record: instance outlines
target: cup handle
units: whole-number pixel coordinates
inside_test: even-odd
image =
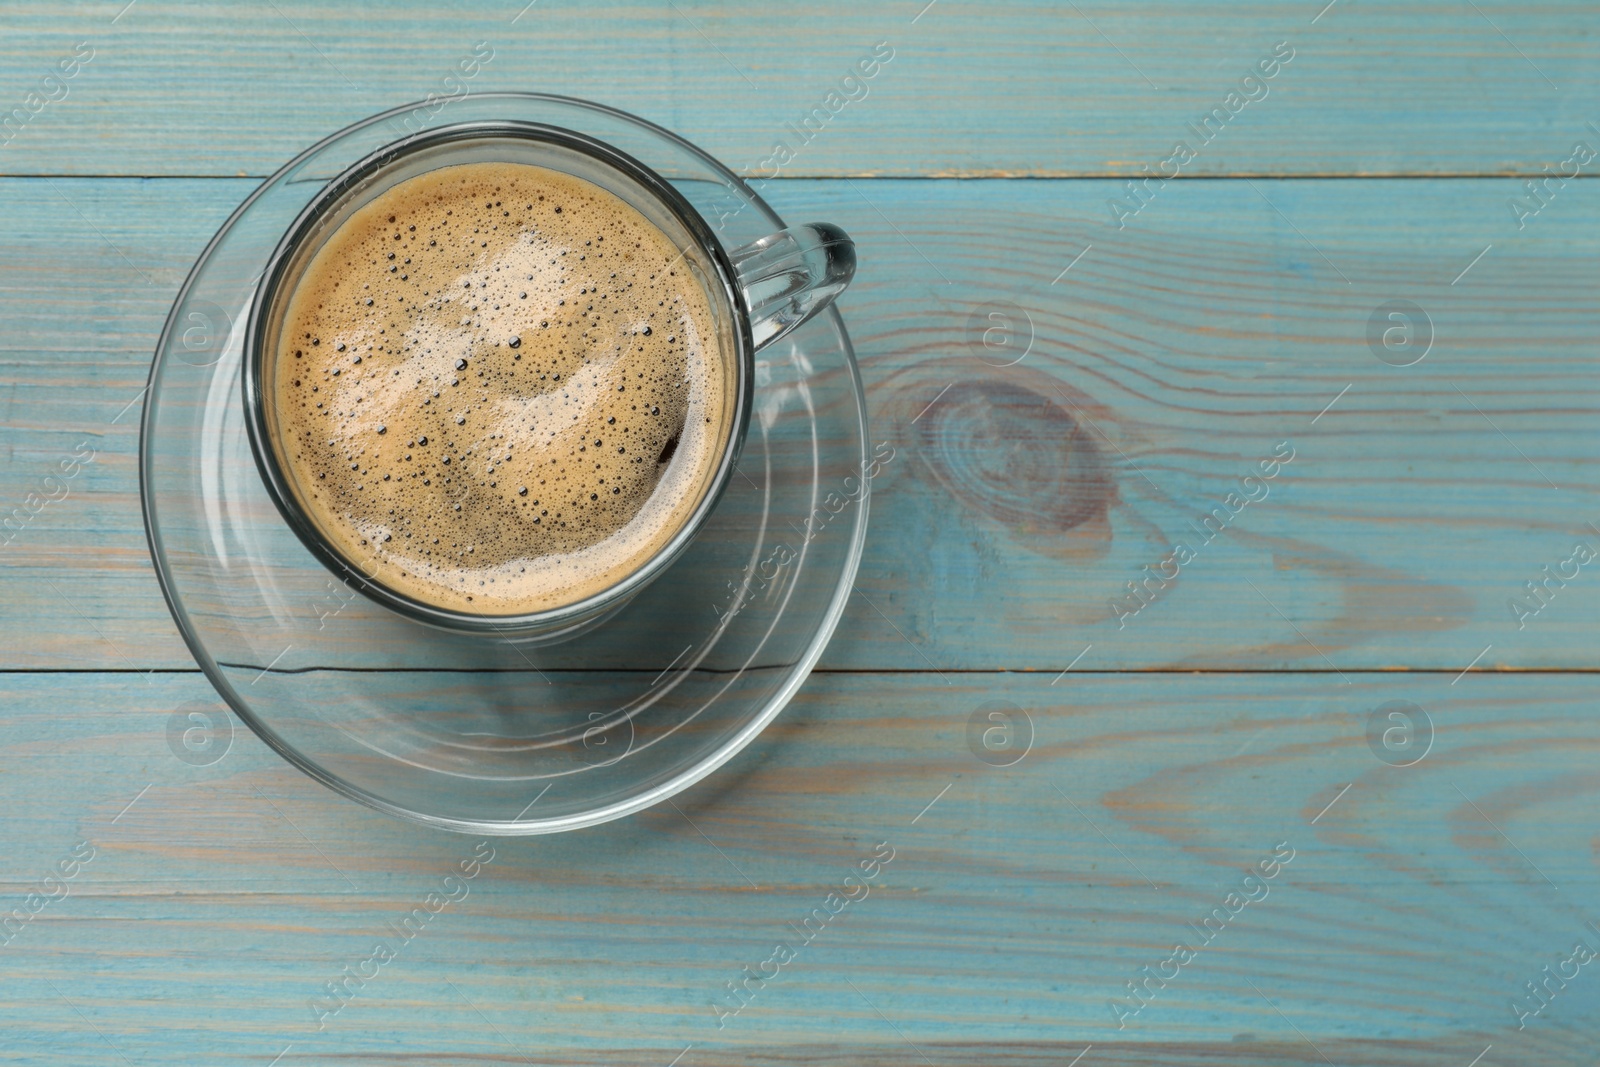
[[[854,275],[856,259],[853,241],[838,227],[821,222],[794,226],[759,239],[732,251],[731,258],[749,315],[754,345],[758,350],[793,329],[830,304],[847,286]]]

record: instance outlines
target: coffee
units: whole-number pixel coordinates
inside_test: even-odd
[[[483,162],[444,167],[400,182],[348,216],[315,253],[294,286],[265,373],[269,433],[303,511],[329,546],[389,589],[440,609],[486,615],[519,615],[569,605],[610,587],[648,561],[682,528],[705,494],[725,453],[733,417],[732,344],[717,327],[729,314],[687,266],[682,250],[641,212],[612,193],[578,177],[528,164]]]

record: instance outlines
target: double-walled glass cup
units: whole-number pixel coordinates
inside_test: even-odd
[[[244,337],[243,400],[251,446],[270,499],[309,551],[343,580],[377,602],[409,618],[451,630],[542,640],[562,640],[595,626],[662,573],[682,554],[715,506],[735,468],[750,421],[756,353],[828,305],[848,285],[854,270],[854,245],[839,228],[825,224],[795,225],[729,251],[681,193],[659,175],[621,150],[571,130],[531,122],[479,120],[427,130],[385,146],[338,175],[306,206],[274,252],[255,295]],[[359,209],[401,183],[439,168],[470,163],[526,163],[577,177],[608,191],[641,213],[677,247],[683,266],[706,293],[724,374],[723,393],[728,399],[716,463],[702,472],[695,504],[661,547],[613,584],[578,600],[533,613],[508,615],[470,613],[424,602],[385,583],[380,558],[353,559],[318,525],[276,430],[275,366],[285,314],[304,272],[324,243]]]

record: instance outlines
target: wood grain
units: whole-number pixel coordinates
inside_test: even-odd
[[[1117,188],[1108,182],[787,182],[774,198],[786,216],[835,219],[861,241],[861,279],[842,302],[868,385],[874,437],[897,450],[877,482],[861,591],[823,665],[847,669],[1061,670],[1092,644],[1079,669],[1430,669],[1484,668],[1592,668],[1597,599],[1587,571],[1546,593],[1548,605],[1521,619],[1507,603],[1568,558],[1577,540],[1600,547],[1594,361],[1597,188],[1571,184],[1520,232],[1506,206],[1513,182],[1463,181],[1195,182],[1166,191],[1122,231],[1093,217]],[[181,275],[217,224],[249,188],[249,182],[16,179],[0,182],[0,206],[19,224],[0,266],[0,314],[12,327],[0,345],[0,436],[10,461],[0,473],[0,500],[15,508],[83,441],[96,457],[5,546],[14,608],[0,616],[0,662],[13,667],[187,667],[149,569],[135,487],[136,424],[147,361]],[[1393,299],[1414,300],[1430,315],[1436,340],[1423,362],[1402,369],[1376,359],[1365,338],[1373,310]],[[1285,441],[1295,456],[1210,544],[1194,529]],[[1158,571],[1178,540],[1198,555],[1136,615],[1126,586]],[[984,309],[998,301],[1017,324],[1008,348],[983,348]]]
[[[111,0],[77,8],[11,4],[0,40],[0,534],[0,1064],[221,1064],[1049,1065],[1484,1067],[1591,1064],[1600,986],[1587,965],[1519,1023],[1517,1003],[1582,940],[1598,948],[1593,573],[1549,582],[1521,626],[1507,602],[1600,538],[1595,368],[1597,183],[1543,180],[1583,141],[1600,148],[1600,12],[1584,1],[907,2],[890,5],[404,0],[381,7]],[[673,803],[576,835],[492,843],[494,859],[319,1030],[313,1003],[474,854],[475,839],[422,831],[339,798],[293,770],[224,711],[177,637],[150,570],[135,479],[140,391],[170,301],[207,239],[264,174],[343,124],[435,92],[481,40],[494,56],[465,86],[595,98],[665,124],[750,175],[786,140],[797,153],[760,192],[787,218],[837,221],[859,240],[862,272],[842,303],[868,385],[875,437],[897,450],[878,481],[858,591],[820,670],[749,750]],[[713,1004],[881,843],[896,850],[873,883],[719,1028]],[[1147,979],[1275,846],[1295,857],[1134,1015],[1126,984]],[[1184,181],[1139,183],[1281,41],[1295,55],[1182,166]],[[1426,310],[1434,343],[1420,363],[1368,342],[1394,300]],[[464,678],[440,671],[383,678],[426,712]],[[177,758],[191,711],[220,717],[215,761]],[[1253,504],[1223,503],[1282,441],[1295,450]],[[1179,577],[1112,605],[1191,536]],[[836,90],[859,93],[804,139],[791,129]],[[894,56],[854,91],[843,77],[881,41]],[[294,668],[360,662],[334,638]],[[63,887],[42,881],[77,850],[94,854]],[[1209,541],[1192,526],[1220,504],[1230,521]],[[45,76],[87,49],[94,57],[59,84]],[[1015,748],[983,748],[998,721]]]
[[[0,950],[8,1051],[36,1064],[107,1062],[107,1050],[62,999],[73,1001],[136,1063],[157,1060],[179,1034],[190,1056],[208,1063],[264,1063],[292,1041],[298,1058],[428,1062],[665,1063],[691,1042],[697,1062],[1065,1062],[1091,1043],[1107,1062],[1313,1063],[1319,1049],[1337,1063],[1466,1063],[1491,1042],[1499,1063],[1574,1062],[1600,1015],[1600,994],[1584,973],[1520,1033],[1509,1002],[1540,969],[1568,952],[1592,911],[1597,682],[1590,676],[1440,678],[1362,674],[1348,687],[1325,675],[1073,676],[1064,681],[1005,674],[943,680],[927,675],[818,675],[764,737],[712,779],[664,807],[592,831],[529,841],[495,840],[493,862],[319,1032],[307,1001],[474,852],[473,838],[423,832],[341,800],[289,769],[240,726],[219,762],[200,768],[175,760],[165,738],[172,712],[216,705],[196,674],[0,676],[5,888],[17,901],[81,838],[97,851],[75,880]],[[720,1031],[710,1004],[746,964],[755,965],[882,840],[895,851],[865,897],[848,906]],[[1284,842],[1294,857],[1122,1031],[1107,1003],[1240,885],[1244,872]],[[1393,699],[1417,703],[1432,723],[1432,748],[1410,768],[1380,763],[1367,743],[1369,713]],[[969,749],[969,719],[998,700],[1010,708],[1020,762],[998,768]]]
[[[540,91],[600,100],[675,129],[741,170],[758,171],[782,139],[797,153],[786,176],[1138,176],[1167,158],[1190,124],[1217,107],[1240,110],[1184,170],[1188,174],[1417,175],[1539,173],[1599,124],[1600,15],[1584,0],[1370,3],[1327,0],[1048,4],[908,0],[887,5],[820,3],[781,7],[717,3],[561,2],[426,0],[349,8],[294,2],[239,6],[168,0],[112,0],[67,11],[36,3],[8,8],[0,105],[14,109],[82,42],[94,55],[3,147],[0,170],[7,174],[267,175],[314,140],[375,112],[457,89]],[[1295,55],[1248,103],[1227,96],[1282,41]],[[893,59],[862,86],[843,80],[882,41]],[[446,82],[479,41],[494,55],[470,80]],[[787,130],[820,106],[829,114],[807,142]]]

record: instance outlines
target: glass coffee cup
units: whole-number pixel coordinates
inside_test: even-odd
[[[557,640],[593,627],[661,574],[682,554],[715,506],[736,466],[750,420],[756,352],[827,306],[848,285],[854,270],[854,246],[841,230],[826,224],[796,225],[729,251],[698,212],[667,180],[619,149],[570,130],[530,122],[466,122],[428,130],[385,146],[332,179],[306,207],[280,242],[257,288],[245,334],[243,389],[247,431],[256,463],[273,504],[307,549],[342,580],[382,605],[413,620],[455,631]],[[307,503],[306,471],[289,462],[278,430],[275,361],[282,356],[281,332],[293,294],[319,249],[355,213],[401,183],[440,169],[468,163],[530,164],[579,179],[613,195],[640,214],[678,250],[681,265],[703,290],[711,310],[727,400],[717,454],[701,469],[694,502],[656,550],[616,580],[569,603],[518,614],[481,613],[430,602],[387,581],[381,553],[355,554],[327,531]]]

